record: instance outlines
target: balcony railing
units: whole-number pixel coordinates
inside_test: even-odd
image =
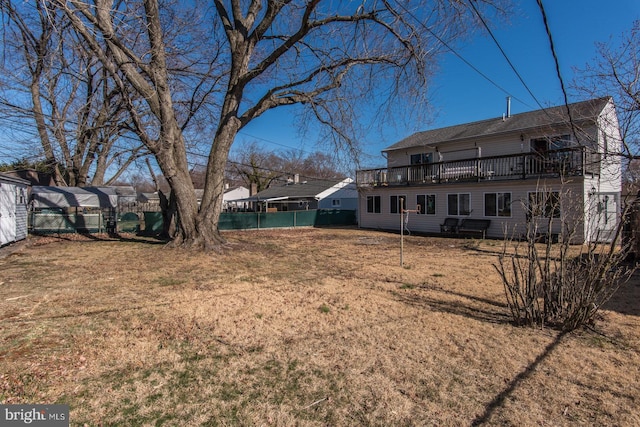
[[[506,180],[536,178],[542,177],[577,176],[588,174],[599,174],[601,155],[585,147],[548,151],[543,154],[537,153],[527,153],[479,158],[397,167],[363,170],[356,171],[356,180],[358,187],[377,186],[436,184],[451,182],[475,182],[487,180]]]

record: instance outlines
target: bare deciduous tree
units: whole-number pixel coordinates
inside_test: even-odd
[[[205,249],[215,247],[223,241],[217,229],[222,203],[224,173],[230,149],[238,132],[266,111],[284,106],[299,105],[327,131],[326,136],[352,152],[358,151],[354,136],[358,105],[381,105],[397,107],[405,112],[414,105],[407,102],[422,100],[436,54],[445,49],[440,40],[451,41],[468,30],[475,20],[466,3],[457,1],[379,2],[329,2],[318,0],[213,0],[211,9],[196,2],[176,3],[147,0],[136,2],[58,0],[53,2],[67,17],[75,30],[125,92],[135,91],[139,98],[129,106],[139,138],[154,155],[175,196],[180,223],[174,239],[175,245]],[[209,147],[204,193],[200,207],[196,202],[187,159],[185,131],[193,112],[204,106],[217,114]],[[193,103],[178,102],[180,91],[190,87],[203,88],[200,92],[194,91]],[[173,22],[182,15],[191,17],[186,26],[178,28]],[[135,117],[139,111],[147,111],[153,118],[145,123]],[[180,84],[182,77],[191,76],[186,87]],[[484,2],[483,7],[492,7],[492,2]],[[207,104],[215,95],[217,102]],[[175,61],[184,56],[182,65]]]
[[[322,179],[333,180],[344,179],[345,174],[339,172],[337,163],[327,154],[320,152],[306,153],[300,150],[268,151],[256,142],[252,142],[241,146],[232,156],[229,163],[229,169],[231,177],[235,177],[248,187],[253,187],[256,192],[264,190],[273,182],[279,180],[285,180],[297,174],[303,179]]]
[[[257,143],[254,142],[243,146],[234,155],[229,164],[232,175],[237,176],[243,183],[256,192],[259,192],[267,188],[275,180],[281,177],[286,173],[283,167],[283,160],[273,152],[269,152],[261,148]]]
[[[102,185],[116,180],[136,158],[148,153],[139,142],[133,144],[121,138],[127,131],[127,111],[124,107],[122,94],[114,87],[113,80],[91,53],[86,51],[66,28],[68,23],[63,14],[47,7],[47,2],[15,3],[8,0],[1,0],[0,5],[6,24],[2,34],[4,46],[1,108],[5,117],[22,121],[34,121],[44,157],[50,168],[58,185],[84,186],[89,185]]]
[[[578,72],[578,78],[573,84],[574,89],[579,93],[590,97],[607,96],[612,96],[615,103],[623,141],[624,153],[620,153],[626,157],[638,158],[638,149],[640,149],[640,20],[634,22],[633,26],[629,32],[622,35],[619,46],[611,43],[598,43],[598,57]]]

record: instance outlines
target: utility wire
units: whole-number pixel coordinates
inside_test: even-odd
[[[541,12],[547,36],[549,40],[551,52],[554,60],[557,74],[561,87],[562,92],[564,97],[564,101],[572,131],[577,141],[578,137],[576,127],[574,123],[569,105],[567,92],[565,88],[564,81],[561,74],[557,53],[554,44],[545,9],[543,5],[542,0],[537,0],[537,3]]]
[[[277,173],[281,175],[294,175],[296,172],[287,171],[280,169],[275,169],[261,166],[257,166],[231,160],[227,160],[227,166],[232,165],[239,166],[271,172]],[[334,179],[328,178],[315,177],[307,175],[298,175],[301,177],[314,180],[321,180],[330,181]],[[208,158],[208,156],[201,154],[193,152],[187,151],[187,154],[197,157]],[[206,166],[206,165],[195,162],[188,162],[194,166]]]
[[[400,2],[397,2],[398,6],[401,8],[425,30],[435,38],[452,53],[461,60],[474,71],[498,89],[515,100],[530,108],[532,108],[527,103],[514,96],[509,92],[489,77],[476,67],[459,53],[425,24],[419,19]]]
[[[508,56],[495,36],[485,20],[482,16],[479,11],[474,4],[474,0],[467,0],[476,14],[491,37],[505,59],[515,74],[518,78],[529,94],[540,108],[540,109],[545,110],[545,109],[529,87]]]
[[[279,143],[263,137],[260,137],[250,134],[243,130],[242,130],[237,133],[254,139],[255,139],[263,141],[270,144],[280,146],[282,147],[296,150],[310,154],[313,154],[313,152],[299,148]]]

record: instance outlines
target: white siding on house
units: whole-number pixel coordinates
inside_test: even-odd
[[[320,193],[316,196],[318,199],[318,209],[324,209],[358,210],[358,192],[355,184],[352,179],[348,178],[326,190]]]
[[[612,104],[609,104],[599,119],[600,128],[601,130],[598,135],[598,141],[599,151],[603,153],[601,165],[600,184],[597,188],[601,191],[610,192],[620,192],[622,179],[621,174],[621,163],[622,143],[617,120]]]
[[[250,195],[250,191],[246,187],[240,186],[227,191],[223,195],[223,202],[231,202],[237,200],[248,198]]]
[[[390,212],[391,197],[406,196],[408,209],[414,209],[418,195],[435,195],[436,214],[410,214],[408,228],[413,231],[427,233],[438,233],[445,218],[452,216],[462,219],[465,215],[450,215],[447,208],[449,194],[469,194],[470,212],[467,217],[492,220],[487,236],[496,238],[523,234],[527,225],[527,209],[530,193],[545,191],[558,193],[561,198],[562,217],[548,221],[543,218],[533,221],[542,234],[551,223],[552,233],[560,233],[563,223],[569,228],[575,228],[574,242],[602,240],[611,235],[619,222],[621,201],[621,138],[612,99],[603,98],[576,104],[582,115],[574,116],[573,125],[565,116],[565,106],[552,108],[557,116],[550,116],[549,109],[518,115],[520,121],[509,122],[510,118],[501,121],[491,120],[417,133],[398,142],[385,151],[388,161],[387,170],[378,171],[383,178],[378,179],[373,171],[365,171],[363,184],[360,189],[359,222],[361,227],[401,230],[400,214]],[[511,216],[485,216],[485,198],[505,200],[505,193],[511,198]],[[428,162],[471,160],[468,166],[463,162],[440,165],[435,175],[429,168],[410,167],[412,155],[429,154]],[[367,196],[380,196],[381,213],[367,213]],[[549,149],[587,147],[571,153],[572,168],[566,172],[563,166],[566,152]],[[453,178],[447,174],[448,169],[474,168],[470,174],[459,170],[453,172]],[[513,156],[506,161],[502,159],[473,161],[496,156]]]
[[[486,137],[479,137],[464,141],[449,142],[441,144],[437,147],[429,145],[427,140],[423,147],[414,147],[407,149],[387,152],[388,162],[388,167],[411,165],[411,155],[426,153],[432,154],[432,162],[449,161],[526,153],[532,152],[531,141],[535,139],[566,135],[571,135],[571,130],[567,128],[557,128],[559,129],[534,130],[527,132],[505,135],[493,135]],[[575,143],[577,139],[581,145],[597,149],[597,131],[594,125],[589,127],[581,128],[578,136],[571,136],[571,140]],[[615,140],[613,131],[609,129],[609,140],[612,147],[617,146],[611,142]]]
[[[571,210],[576,206],[581,206],[583,199],[581,182],[561,184],[558,180],[545,182],[523,181],[485,183],[481,185],[448,184],[418,187],[380,188],[371,191],[361,192],[359,211],[359,225],[364,228],[376,228],[400,231],[400,215],[390,213],[391,205],[391,196],[406,196],[408,209],[415,209],[418,195],[435,195],[436,203],[436,215],[409,213],[408,227],[409,231],[431,234],[440,233],[440,226],[446,217],[488,219],[492,221],[486,236],[493,238],[502,238],[522,235],[526,229],[526,209],[528,205],[529,193],[539,191],[560,192],[566,196],[561,207],[564,216],[573,217],[580,214]],[[485,197],[486,193],[511,193],[511,216],[485,216]],[[448,194],[469,194],[471,213],[467,215],[448,215]],[[367,196],[381,196],[381,213],[367,213]],[[560,233],[561,225],[560,219],[553,219],[551,233]],[[540,221],[540,232],[546,232],[546,221]],[[582,239],[583,231],[579,229],[576,236],[578,240]]]

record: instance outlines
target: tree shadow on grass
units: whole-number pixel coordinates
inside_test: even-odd
[[[507,305],[490,299],[465,294],[435,287],[423,286],[431,295],[422,295],[418,293],[405,293],[394,291],[394,295],[402,302],[415,306],[465,317],[484,322],[508,324],[512,322]],[[551,343],[544,348],[540,355],[522,371],[513,378],[505,388],[486,404],[484,412],[473,419],[471,426],[478,426],[489,423],[492,416],[514,392],[517,388],[535,372],[537,368],[552,352],[561,342],[568,332],[560,332]],[[437,297],[437,293],[458,297],[455,301]]]
[[[640,316],[640,271],[636,271],[632,276],[629,281],[621,285],[619,289],[615,292],[607,303],[603,307],[603,309],[617,312],[626,315]]]
[[[488,423],[494,412],[503,405],[506,399],[517,389],[519,385],[531,376],[535,372],[538,365],[544,361],[561,342],[568,332],[563,332],[558,334],[554,340],[549,344],[545,348],[539,356],[522,371],[514,377],[504,390],[497,395],[487,404],[483,413],[475,418],[470,425],[474,426],[479,426]]]
[[[76,242],[80,243],[85,242],[117,242],[140,243],[154,245],[165,245],[171,241],[168,239],[153,235],[142,235],[123,233],[67,233],[45,234],[32,233],[32,236],[36,238],[52,238],[58,241]]]
[[[458,299],[453,300],[427,295],[421,293],[396,291],[392,292],[399,301],[406,304],[417,307],[461,316],[480,321],[494,323],[511,323],[512,320],[508,312],[507,305],[493,300],[444,289],[425,286],[421,286],[417,289],[426,289],[431,293],[439,293],[458,297]]]

